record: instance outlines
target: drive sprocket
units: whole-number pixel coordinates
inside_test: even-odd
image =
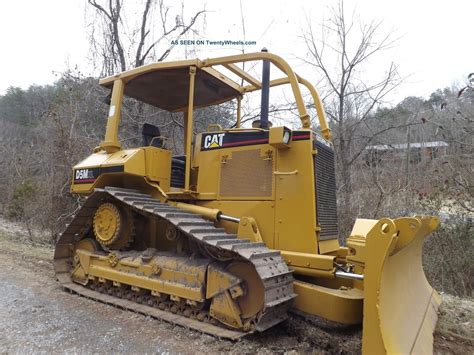
[[[103,202],[97,209],[93,218],[93,231],[96,239],[104,248],[111,249],[119,249],[127,247],[133,240],[134,227],[133,216],[130,210],[116,204],[109,202]]]

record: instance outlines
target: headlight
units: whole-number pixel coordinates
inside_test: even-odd
[[[270,127],[269,130],[269,144],[279,149],[285,149],[290,148],[290,146],[292,138],[292,131],[288,128],[284,126],[279,126],[281,127]]]

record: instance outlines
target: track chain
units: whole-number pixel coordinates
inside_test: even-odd
[[[238,239],[236,234],[227,234],[224,229],[215,227],[213,223],[204,219],[200,216],[159,201],[151,196],[135,190],[119,188],[106,187],[94,191],[61,236],[55,250],[54,263],[56,274],[59,281],[64,287],[81,295],[131,310],[189,328],[220,337],[231,339],[237,339],[252,332],[243,332],[215,325],[208,315],[201,312],[201,314],[184,309],[171,309],[171,305],[150,303],[150,299],[142,300],[130,295],[125,298],[113,290],[105,290],[103,286],[93,286],[95,290],[73,283],[70,277],[74,249],[73,245],[85,236],[89,228],[92,217],[97,207],[106,199],[114,199],[131,207],[134,211],[147,216],[154,216],[166,220],[199,245],[212,253],[223,254],[239,260],[245,260],[253,264],[264,285],[264,308],[253,322],[254,326],[252,330],[263,331],[284,320],[288,317],[287,312],[291,306],[292,299],[296,296],[293,291],[293,276],[279,252],[266,247],[264,243],[259,243]]]

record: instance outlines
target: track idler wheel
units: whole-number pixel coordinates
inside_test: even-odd
[[[75,244],[74,247],[75,251],[80,250],[85,250],[89,252],[94,253],[100,250],[100,246],[98,242],[95,240],[91,238],[84,238]]]
[[[98,207],[93,218],[93,231],[97,241],[106,249],[121,249],[127,247],[132,241],[134,226],[132,212],[126,208],[110,202],[105,202]]]
[[[234,261],[226,269],[226,271],[243,280],[244,294],[236,299],[241,311],[241,317],[244,319],[251,319],[264,309],[264,287],[260,278],[256,271],[254,266],[246,262]]]

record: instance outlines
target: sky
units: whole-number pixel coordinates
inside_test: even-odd
[[[362,21],[378,20],[383,22],[382,29],[398,39],[393,48],[381,54],[364,73],[369,79],[376,79],[385,69],[391,61],[399,65],[399,70],[405,81],[388,99],[394,104],[407,96],[419,96],[428,97],[436,89],[450,86],[456,83],[464,83],[469,73],[474,72],[474,48],[469,40],[473,27],[474,0],[439,1],[435,0],[399,0],[395,1],[379,0],[346,1],[346,8],[359,14]],[[28,87],[33,84],[41,85],[53,83],[64,70],[77,67],[86,75],[93,74],[88,42],[91,22],[91,11],[86,11],[86,0],[0,1],[0,37],[1,41],[0,72],[0,96],[10,86]],[[329,8],[337,4],[335,0],[286,0],[263,1],[248,0],[236,1],[209,0],[195,1],[185,0],[185,16],[189,17],[192,12],[205,7],[207,12],[199,40],[254,40],[258,44],[244,48],[247,52],[258,51],[264,47],[288,60],[298,73],[314,82],[318,80],[317,74],[300,60],[306,56],[306,49],[301,36],[309,21],[315,29],[329,16]],[[240,51],[241,47],[204,46],[197,47],[200,58],[234,54]],[[184,48],[177,48],[168,59],[180,59],[184,52]],[[131,8],[138,6],[139,0],[126,0],[125,5]],[[240,3],[244,14],[246,36],[243,36]],[[180,8],[181,1],[168,0],[166,4]]]

